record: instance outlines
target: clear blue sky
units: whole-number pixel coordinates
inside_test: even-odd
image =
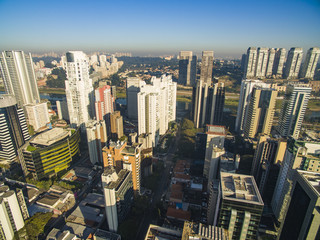
[[[199,54],[202,50],[214,50],[216,56],[232,56],[239,57],[249,46],[266,47],[283,47],[287,49],[291,47],[303,47],[305,52],[309,47],[320,46],[320,0],[273,0],[265,1],[225,0],[193,1],[183,0],[141,1],[137,0],[129,1],[104,1],[60,0],[54,1],[0,0],[0,27],[1,31],[0,44],[0,50],[20,49],[33,52],[50,51],[82,50],[87,52],[92,51],[129,51],[136,55],[177,54],[179,50],[191,50]]]

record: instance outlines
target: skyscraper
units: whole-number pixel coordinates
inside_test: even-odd
[[[303,49],[301,48],[291,48],[288,53],[287,60],[285,65],[284,74],[283,73],[285,79],[291,79],[298,78],[298,76],[302,60],[303,56]]]
[[[281,78],[283,74],[284,62],[285,64],[286,50],[283,48],[277,48],[275,51],[275,55],[273,67],[273,75],[277,78]]]
[[[179,84],[182,84],[188,86],[192,86],[195,84],[196,78],[196,71],[197,61],[197,57],[192,55],[192,51],[180,51],[179,56],[179,81],[178,79]]]
[[[253,47],[249,47],[247,51],[246,61],[245,64],[244,69],[245,67],[244,74],[244,78],[251,78],[255,77],[256,64],[257,58],[257,48]]]
[[[287,87],[285,96],[282,104],[282,108],[279,119],[278,131],[283,137],[287,137],[291,136],[294,138],[298,138],[306,109],[307,107],[311,92],[312,89],[306,84],[289,84]]]
[[[7,94],[15,95],[17,103],[20,108],[26,104],[36,103],[40,101],[40,96],[38,90],[34,69],[33,64],[31,53],[25,55],[23,51],[6,51],[1,53],[0,60],[0,69],[4,82],[5,90]]]
[[[243,80],[241,84],[241,88],[239,101],[235,126],[235,131],[239,133],[243,133],[245,121],[248,110],[249,105],[252,91],[254,87],[255,86],[266,87],[270,87],[270,84],[264,83],[262,81],[256,80]]]
[[[312,48],[311,48],[308,50],[306,58],[302,68],[300,72],[300,77],[302,78],[306,78],[313,79],[317,65],[319,59],[320,53],[320,49],[316,47]]]
[[[269,48],[268,53],[268,60],[265,76],[268,78],[272,77],[273,73],[273,70],[275,62],[275,58],[276,50],[273,48]]]
[[[81,51],[71,51],[66,53],[66,58],[65,67],[67,75],[67,80],[65,81],[66,89],[66,94],[68,106],[69,113],[70,123],[72,127],[80,127],[84,128],[86,123],[89,119],[93,117],[94,110],[93,103],[94,99],[93,92],[92,79],[89,78],[89,62],[87,56]]]
[[[106,115],[114,112],[115,108],[114,103],[115,105],[115,98],[112,93],[112,87],[108,85],[106,85],[104,86],[99,88],[95,90],[95,106],[96,118],[98,121],[101,120],[106,120]]]
[[[265,78],[267,68],[268,60],[268,54],[269,56],[268,48],[260,48],[259,46],[257,53],[257,57],[255,71],[255,77],[260,78]]]
[[[26,141],[30,139],[29,133],[28,132],[27,125],[23,110],[18,108],[16,100],[14,96],[10,95],[0,95],[0,159],[5,160],[13,161],[18,155],[18,150]]]
[[[255,86],[252,91],[246,119],[244,126],[244,136],[250,138],[255,138],[259,134],[264,134],[269,135],[271,131],[275,109],[276,99],[277,95],[277,91],[273,89],[267,88],[263,88]]]
[[[209,86],[211,85],[212,81],[213,62],[214,56],[214,52],[212,51],[203,51],[202,53],[202,57],[200,75],[200,81],[202,81],[208,85]]]
[[[135,78],[128,78],[126,84],[126,93],[127,107],[127,111],[129,119],[133,120],[137,120],[138,118],[138,100],[137,95],[140,91],[141,86],[145,84],[145,82],[138,78],[134,77]]]
[[[123,136],[123,119],[120,113],[120,111],[114,111],[110,116],[110,124],[111,134],[113,139],[117,140]]]

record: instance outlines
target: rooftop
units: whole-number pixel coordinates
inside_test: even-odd
[[[123,169],[122,168],[118,174],[117,173],[118,177],[116,181],[112,181],[108,183],[108,184],[104,186],[109,189],[114,189],[115,187],[116,191],[117,191],[117,190],[122,183],[127,177],[130,173],[130,171]]]
[[[319,198],[320,196],[320,175],[319,173],[304,171],[298,170],[298,173],[305,179],[306,179],[309,184],[314,188],[315,192],[317,192]]]
[[[216,125],[207,125],[206,132],[207,134],[218,135],[224,136],[226,135],[226,131],[224,126]]]
[[[53,128],[53,129],[46,131],[38,135],[31,140],[30,143],[36,145],[45,146],[49,146],[65,138],[70,135],[71,135],[71,131],[70,130],[66,130],[62,128]]]
[[[145,237],[145,240],[180,240],[182,235],[181,231],[176,230],[158,226],[157,225],[153,225],[151,224]]]
[[[253,176],[247,175],[238,174],[221,172],[221,178],[222,198],[225,199],[233,200],[237,201],[241,201],[254,204],[262,205],[264,204]]]
[[[180,209],[177,209],[172,207],[168,207],[166,215],[168,217],[174,218],[178,220],[184,220],[182,221],[189,220],[190,220],[191,216],[191,213],[189,211],[185,211]]]
[[[228,232],[227,230],[222,228],[209,225],[209,226],[204,225],[200,223],[199,224],[187,221],[184,224],[183,232],[182,236],[182,240],[196,239],[217,240],[228,240],[229,238]]]
[[[94,236],[96,240],[120,240],[121,238],[121,236],[115,233],[114,233],[107,231],[99,229],[95,232]]]

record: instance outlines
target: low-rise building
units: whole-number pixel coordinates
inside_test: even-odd
[[[176,229],[172,229],[155,225],[150,224],[146,235],[144,239],[145,240],[151,240],[162,239],[177,240],[181,240],[182,232]]]
[[[194,222],[185,221],[181,240],[193,240],[197,239],[216,240],[230,240],[229,235],[227,230],[219,227],[209,225],[209,226],[204,225],[200,223],[192,223]]]

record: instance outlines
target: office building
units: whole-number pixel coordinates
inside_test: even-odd
[[[26,54],[22,51],[4,51],[0,56],[0,69],[2,77],[4,81],[5,90],[7,94],[15,95],[18,105],[21,109],[25,104],[40,103],[40,97],[37,85],[34,69],[34,62],[33,64],[31,53]]]
[[[101,176],[103,191],[104,192],[106,216],[110,232],[118,232],[118,225],[125,220],[131,208],[133,200],[133,191],[132,172],[128,170],[124,169],[120,170],[117,175],[115,168],[111,166],[107,166],[104,170],[103,174]]]
[[[273,76],[276,78],[282,78],[283,74],[283,71],[286,58],[286,50],[283,48],[276,48],[275,50],[275,54],[273,68],[272,73],[273,71]]]
[[[137,96],[140,91],[141,86],[145,84],[146,83],[142,80],[138,78],[134,77],[135,78],[128,78],[126,84],[126,94],[127,106],[127,110],[128,118],[132,120],[138,120],[138,100]]]
[[[141,148],[141,144],[137,144],[129,145],[125,142],[119,142],[121,141],[114,142],[110,141],[108,145],[102,149],[103,155],[103,163],[104,167],[113,166],[118,173],[122,169],[127,169],[132,172],[133,189],[136,194],[140,193],[141,175],[141,154],[140,156]]]
[[[293,79],[298,78],[298,76],[300,68],[302,62],[303,54],[303,49],[301,48],[291,48],[288,53],[288,54],[285,66],[283,77],[287,79]]]
[[[302,171],[298,171],[295,172],[293,180],[293,190],[290,195],[291,200],[288,209],[284,223],[281,234],[280,239],[320,239],[320,214],[319,210],[320,206],[320,175],[317,173]]]
[[[286,90],[286,91],[282,105],[282,109],[279,118],[278,132],[280,133],[282,137],[288,137],[290,136],[294,138],[298,138],[303,120],[310,96],[312,88],[305,84],[288,84]]]
[[[25,144],[25,143],[30,137],[28,131],[27,125],[23,109],[19,109],[16,100],[14,96],[10,95],[0,95],[0,159],[3,161],[7,161],[11,162],[11,161],[15,160],[18,155],[20,147]]]
[[[217,208],[219,208],[218,227],[220,227],[228,230],[229,236],[232,239],[256,239],[264,204],[261,197],[253,176],[220,172],[220,185],[221,199]]]
[[[273,124],[273,120],[275,109],[276,99],[277,95],[277,91],[273,89],[267,88],[263,88],[255,86],[252,91],[246,119],[244,126],[244,136],[248,138],[255,138],[259,134],[264,134],[269,135],[271,131],[271,128]]]
[[[308,50],[306,58],[304,63],[300,72],[300,78],[304,78],[313,79],[319,58],[320,54],[320,49],[316,47],[313,47]]]
[[[194,55],[192,55],[192,51],[180,51],[179,56],[179,81],[178,79],[179,84],[181,84],[187,86],[192,86],[195,84],[196,78],[196,77],[197,57]]]
[[[48,111],[48,107],[46,102],[44,103],[32,104],[28,104],[24,106],[27,116],[27,121],[29,125],[33,126],[33,128],[36,132],[39,128],[46,126],[50,121]]]
[[[273,211],[277,220],[281,226],[284,221],[286,212],[288,208],[290,201],[290,193],[292,189],[293,178],[295,169],[300,170],[304,170],[311,171],[320,172],[320,159],[319,157],[320,143],[316,142],[308,142],[298,141],[292,138],[290,138],[287,143],[287,147],[280,170],[272,200],[271,205]]]
[[[212,83],[212,76],[213,66],[214,52],[212,51],[203,51],[202,54],[201,66],[200,75],[200,81],[203,81],[203,83],[206,83],[209,87]]]
[[[206,82],[199,80],[196,85],[193,89],[193,98],[192,115],[194,124],[196,128],[202,127],[207,124],[211,124],[218,125],[222,124],[223,118],[223,111],[225,99],[225,92],[224,83],[216,83],[212,86],[209,86]]]
[[[160,135],[165,134],[168,129],[168,125],[170,121],[175,121],[176,117],[176,94],[177,84],[173,82],[171,76],[162,75],[160,78],[152,77],[151,80],[151,84],[142,83],[139,92],[137,93],[138,117],[138,135],[144,134],[144,133],[153,135],[153,146],[156,146],[159,140]]]
[[[94,99],[92,81],[89,77],[89,61],[87,56],[83,52],[79,51],[71,51],[66,53],[66,61],[64,67],[66,71],[67,76],[67,80],[65,81],[66,89],[66,96],[68,105],[70,124],[73,127],[80,127],[84,130],[86,122],[93,117],[94,110],[93,103]]]
[[[80,135],[79,130],[58,128],[54,128],[37,135],[28,142],[28,144],[24,145],[22,152],[23,152],[22,168],[24,172],[25,176],[32,174],[35,179],[41,179],[47,177],[53,176],[63,170],[67,169],[70,165],[72,161],[79,157],[80,151],[79,147],[80,139]]]
[[[112,87],[108,85],[104,85],[106,86],[99,87],[99,88],[95,90],[95,106],[96,118],[98,121],[107,119],[106,115],[113,113],[115,109],[115,98],[112,93]]]
[[[120,111],[116,111],[110,114],[110,125],[111,135],[114,140],[118,140],[119,139],[123,136],[124,136],[123,129],[123,119],[120,113]]]
[[[266,88],[270,87],[270,84],[264,83],[262,81],[258,80],[243,80],[241,84],[241,88],[239,101],[235,126],[235,131],[239,133],[243,133],[244,127],[244,125],[246,121],[246,117],[248,110],[251,97],[251,94],[253,90],[254,86],[258,86]]]
[[[267,48],[258,48],[257,55],[256,65],[255,70],[255,77],[259,79],[261,79],[265,78],[266,74],[266,73],[268,62],[269,49]]]
[[[208,180],[215,179],[217,176],[218,167],[219,163],[219,156],[223,154],[224,154],[224,143],[226,134],[226,130],[224,126],[208,125],[207,124],[206,133],[206,142],[205,159],[204,163],[203,174]]]
[[[8,186],[5,186],[5,185],[0,187],[0,238],[3,239],[13,239],[14,237],[14,233],[18,231],[22,228],[24,227],[24,221],[17,197],[14,191],[10,190],[9,190]]]
[[[185,220],[184,224],[182,236],[181,240],[205,239],[208,240],[230,240],[229,235],[227,230],[225,229],[210,225],[208,226],[201,223],[197,223],[186,221]]]
[[[105,147],[107,140],[107,133],[105,121],[103,120],[98,121],[94,120],[90,120],[90,121],[86,123],[86,128],[89,157],[92,164],[96,164],[100,165],[103,163],[102,152],[102,148]]]
[[[257,147],[255,151],[251,169],[251,175],[253,175],[255,179],[261,195],[265,201],[270,202],[272,198],[275,187],[280,169],[281,164],[283,160],[286,149],[287,143],[286,139],[277,139],[271,138],[266,135],[261,135],[258,139]]]

